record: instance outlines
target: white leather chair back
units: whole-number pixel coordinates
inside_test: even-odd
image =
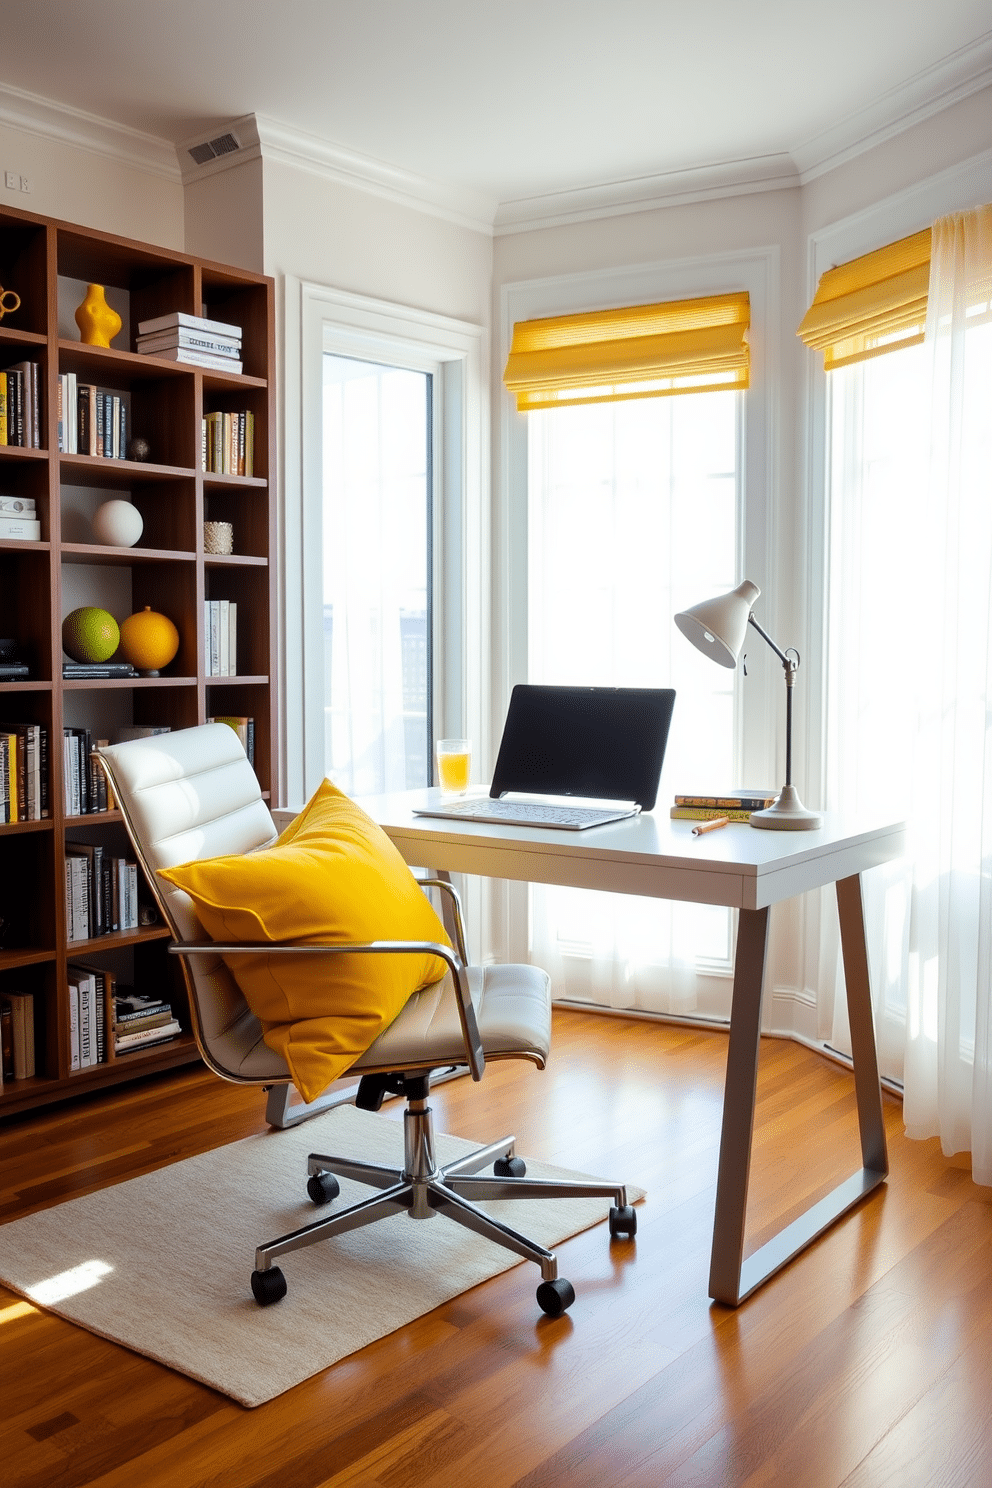
[[[157,877],[155,870],[199,859],[249,852],[274,842],[277,834],[256,776],[233,729],[218,722],[103,747],[101,751],[130,836],[166,921],[178,941],[208,940],[188,895]],[[283,1061],[263,1043],[261,1027],[248,1007],[231,973],[218,956],[204,954],[185,958],[196,1035],[205,1058],[219,1074],[231,1079],[286,1079],[288,1072]]]

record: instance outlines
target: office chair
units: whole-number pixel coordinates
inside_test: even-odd
[[[632,1239],[637,1218],[623,1185],[594,1181],[559,1182],[530,1179],[509,1135],[443,1167],[436,1163],[432,1114],[427,1102],[432,1075],[464,1066],[479,1081],[488,1059],[522,1058],[544,1068],[550,1045],[550,983],[546,972],[528,965],[468,966],[458,894],[444,879],[421,881],[449,898],[455,947],[432,942],[378,941],[355,945],[305,945],[310,964],[343,952],[376,956],[425,951],[442,958],[448,969],[442,980],[411,994],[398,1015],[348,1070],[359,1079],[355,1105],[376,1111],[387,1094],[404,1095],[404,1167],[397,1170],[316,1152],[309,1155],[307,1194],[320,1207],[339,1196],[339,1176],[368,1184],[378,1193],[257,1248],[250,1286],[262,1307],[281,1300],[288,1287],[276,1258],[404,1210],[415,1219],[441,1214],[540,1266],[537,1300],[545,1314],[559,1317],[575,1298],[571,1284],[559,1275],[555,1254],[486,1214],[473,1200],[610,1196],[610,1236]],[[222,957],[251,948],[272,955],[300,955],[299,945],[216,941],[207,936],[188,895],[159,877],[155,869],[266,849],[277,837],[256,777],[235,732],[225,724],[209,724],[101,748],[98,756],[119,805],[130,840],[173,940],[168,948],[180,958],[189,997],[192,1030],[205,1063],[225,1080],[259,1085],[270,1091],[266,1116],[273,1126],[293,1125],[340,1101],[329,1095],[302,1105],[290,1105],[291,1074],[282,1057],[264,1042],[262,1028]]]

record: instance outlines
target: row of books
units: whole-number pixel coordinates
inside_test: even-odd
[[[139,323],[135,349],[139,354],[150,355],[176,362],[238,373],[242,371],[241,352],[242,332],[239,326],[181,312],[171,313]]]
[[[41,526],[37,516],[35,498],[0,495],[0,539],[23,541],[38,541],[41,536]]]
[[[0,725],[0,823],[45,819],[49,814],[48,785],[48,730],[41,725],[30,723]]]
[[[111,808],[106,778],[93,754],[94,742],[91,730],[80,727],[64,726],[63,734],[64,807],[67,815],[76,816],[104,812]],[[96,748],[108,743],[109,739],[96,739]]]
[[[20,361],[0,372],[0,445],[41,448],[41,408],[40,371],[38,362]]]
[[[226,600],[208,600],[204,602],[204,614],[205,672],[207,676],[237,676],[237,603]]]
[[[113,855],[99,843],[66,842],[65,881],[67,940],[71,942],[90,940],[107,934],[139,928],[138,864],[123,857]]]
[[[125,457],[128,433],[128,410],[125,398],[122,394],[87,384],[78,383],[76,373],[64,373],[58,377],[57,408],[58,450],[64,453],[75,453],[118,459]]]
[[[779,794],[776,790],[755,790],[743,788],[712,796],[706,795],[676,794],[670,813],[671,819],[703,821],[726,817],[731,821],[748,821],[752,811],[762,810],[772,805]]]
[[[131,986],[117,982],[115,974],[101,967],[74,962],[67,967],[69,1016],[70,1062],[72,1070],[87,1068],[139,1049],[171,1041],[182,1031],[169,1002],[137,996]]]
[[[254,472],[254,414],[249,410],[237,412],[211,412],[202,418],[202,468],[205,473],[252,476]]]
[[[227,715],[209,717],[206,721],[210,723],[224,723],[233,729],[238,736],[240,740],[250,763],[254,765],[255,741],[254,717],[244,716]]]
[[[9,991],[0,996],[0,1088],[7,1081],[31,1078],[36,1072],[35,1053],[34,1002],[33,993],[22,991]]]

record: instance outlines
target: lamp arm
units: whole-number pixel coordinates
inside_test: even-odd
[[[748,617],[748,623],[754,627],[779,658],[787,670],[795,670],[799,662],[794,662],[787,654],[783,652],[756,620],[751,612]]]
[[[792,787],[792,709],[795,674],[799,664],[799,659],[797,651],[791,655],[782,651],[755,619],[753,614],[749,614],[748,623],[754,627],[783,663],[787,691],[786,710],[786,757],[785,788]]]

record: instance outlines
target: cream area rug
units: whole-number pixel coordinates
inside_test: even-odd
[[[306,1195],[308,1153],[336,1154],[403,1167],[403,1123],[344,1105],[291,1130],[267,1132],[0,1226],[0,1279],[5,1285],[67,1319],[190,1376],[253,1408],[490,1277],[518,1264],[528,1264],[536,1292],[540,1269],[442,1216],[416,1222],[403,1213],[280,1258],[289,1293],[272,1307],[258,1307],[249,1288],[255,1248],[370,1193],[371,1189],[342,1179],[340,1198],[318,1211]],[[548,1248],[608,1217],[609,1201],[581,1199],[487,1202],[485,1209]],[[438,1134],[437,1156],[442,1165],[480,1144]],[[584,1176],[528,1160],[528,1177]],[[628,1187],[629,1203],[644,1195]]]

